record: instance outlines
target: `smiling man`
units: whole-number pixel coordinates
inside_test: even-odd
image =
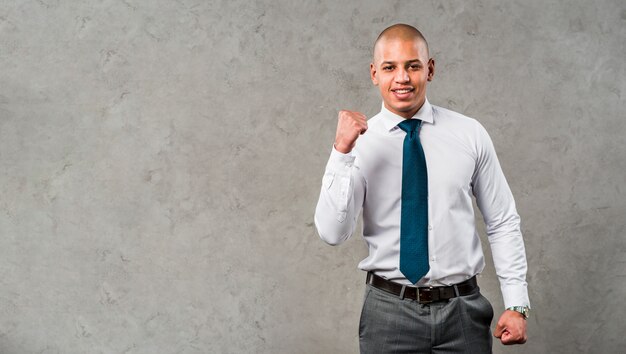
[[[484,258],[474,221],[473,196],[482,212],[506,309],[499,318],[494,334],[503,344],[520,344],[526,342],[526,320],[529,309],[526,278],[526,256],[514,199],[501,169],[490,136],[477,120],[428,103],[425,87],[434,78],[435,62],[429,55],[427,42],[418,30],[409,25],[398,24],[385,29],[375,42],[373,61],[370,66],[371,81],[379,88],[383,103],[380,113],[369,119],[360,112],[340,111],[335,142],[327,165],[315,214],[315,223],[321,239],[332,245],[340,244],[353,234],[360,212],[363,216],[363,237],[369,248],[369,256],[359,263],[359,268],[367,272],[365,297],[359,327],[361,353],[490,353],[492,345],[490,326],[494,313],[490,303],[480,292],[476,277],[484,268]]]

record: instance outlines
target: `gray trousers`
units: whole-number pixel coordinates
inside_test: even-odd
[[[403,299],[367,284],[359,327],[360,349],[361,354],[406,353],[476,353],[480,354],[492,352],[492,340],[490,325],[493,318],[493,309],[489,301],[481,295],[478,288],[473,294],[458,297],[445,301],[428,304],[420,304],[415,300]]]

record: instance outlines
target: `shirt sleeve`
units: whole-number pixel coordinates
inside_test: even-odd
[[[321,190],[315,213],[314,220],[318,233],[322,240],[331,245],[337,245],[342,243],[350,237],[354,231],[364,198],[364,186],[363,179],[358,168],[355,164],[356,158],[352,152],[344,154],[333,148],[323,177]]]
[[[527,271],[527,264],[524,244],[520,228],[520,218],[516,210],[514,198],[502,171],[491,139],[482,125],[478,124],[477,143],[478,156],[475,170],[472,180],[472,189],[486,226],[486,230],[492,253],[495,269],[498,276],[505,307],[518,306],[530,306],[527,289],[526,275]]]

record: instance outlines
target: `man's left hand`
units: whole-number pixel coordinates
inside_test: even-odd
[[[496,326],[494,334],[495,337],[500,339],[503,345],[520,344],[525,343],[527,339],[526,330],[527,327],[526,320],[522,314],[518,312],[506,309],[499,319]]]

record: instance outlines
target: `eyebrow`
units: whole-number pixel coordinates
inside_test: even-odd
[[[405,61],[408,63],[410,63],[417,62],[421,64],[422,63],[420,59],[418,58],[416,59],[412,59]],[[389,64],[396,64],[396,62],[392,61],[384,61],[380,64],[382,65]]]

